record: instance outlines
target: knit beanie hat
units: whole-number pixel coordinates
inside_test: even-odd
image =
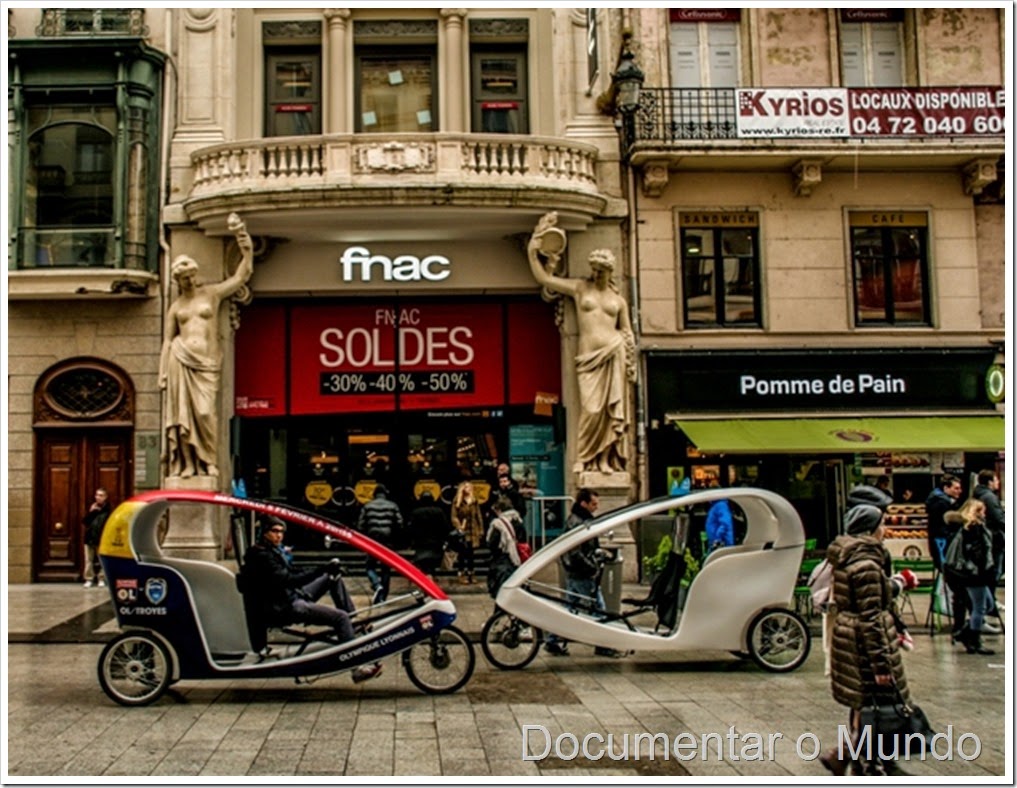
[[[875,506],[884,511],[894,501],[890,495],[876,487],[869,485],[858,485],[848,492],[846,501],[849,507],[865,504]]]
[[[883,514],[882,510],[876,506],[869,504],[859,504],[848,510],[844,516],[844,526],[847,533],[854,536],[864,536],[872,534],[882,522]]]

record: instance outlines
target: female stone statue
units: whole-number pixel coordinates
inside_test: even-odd
[[[179,296],[169,309],[167,334],[163,345],[160,362],[159,386],[166,390],[165,426],[167,438],[168,476],[218,475],[216,464],[218,436],[218,397],[222,359],[217,314],[222,301],[238,291],[249,280],[253,267],[253,242],[238,214],[230,213],[226,225],[235,235],[242,259],[232,275],[218,283],[200,284],[197,279],[198,265],[192,258],[182,254],[173,261],[170,271],[179,288]]]
[[[592,273],[589,278],[569,278],[556,275],[565,243],[564,231],[556,226],[556,214],[550,212],[540,220],[528,244],[528,257],[534,278],[547,290],[571,297],[575,305],[579,332],[576,365],[581,410],[579,418],[576,471],[594,471],[608,474],[626,469],[627,454],[625,437],[628,423],[629,382],[635,382],[635,347],[627,303],[618,291],[613,279],[614,257],[609,249],[594,250],[588,258]],[[548,258],[549,265],[546,269],[537,255]]]

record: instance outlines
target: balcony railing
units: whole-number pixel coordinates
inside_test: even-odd
[[[197,150],[192,155],[194,179],[190,195],[191,199],[244,190],[287,190],[335,186],[411,188],[415,186],[451,185],[468,188],[541,187],[594,194],[598,192],[596,178],[597,149],[590,145],[557,139],[515,135],[436,134],[399,134],[374,139],[375,135],[270,138],[223,144]]]
[[[969,145],[999,145],[1004,138],[1005,98],[1004,87],[980,85],[908,88],[753,88],[749,89],[671,88],[643,88],[637,109],[626,123],[626,143],[629,148],[640,143],[674,144],[684,141],[742,140],[749,144],[754,140],[769,142],[782,139],[792,144],[801,139],[841,142],[845,140],[937,140],[946,144],[965,139]]]
[[[685,89],[645,88],[641,91],[639,106],[635,114],[632,142],[653,141],[670,143],[685,140],[737,139],[736,99],[734,89]]]
[[[144,23],[144,9],[84,8],[78,9],[43,9],[40,25],[35,29],[39,36],[73,36],[122,35],[147,37],[149,32]]]

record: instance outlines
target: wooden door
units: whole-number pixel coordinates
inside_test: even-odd
[[[106,487],[113,508],[132,494],[131,452],[132,429],[99,430],[66,430],[40,431],[37,441],[36,501],[33,542],[33,578],[38,581],[74,581],[81,578],[83,565],[83,517],[93,499],[95,488]]]

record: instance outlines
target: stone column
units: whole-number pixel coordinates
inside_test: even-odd
[[[232,37],[232,8],[187,8],[175,18],[179,20],[177,61],[180,65],[178,97],[177,123],[174,133],[174,141],[208,145],[231,138],[235,98],[232,86],[234,75],[229,67],[234,44]]]
[[[328,75],[328,88],[327,121],[324,133],[349,133],[350,129],[346,123],[349,116],[348,107],[347,77],[350,61],[347,50],[347,33],[352,10],[343,8],[328,8],[323,11],[327,24],[328,58],[323,72]]]
[[[467,130],[464,114],[463,98],[467,93],[464,83],[464,74],[462,66],[464,53],[463,48],[464,44],[463,29],[467,9],[441,9],[440,14],[443,26],[443,34],[440,38],[440,43],[445,55],[440,59],[444,66],[442,78],[446,99],[445,104],[446,117],[440,120],[441,131],[459,132]]]

